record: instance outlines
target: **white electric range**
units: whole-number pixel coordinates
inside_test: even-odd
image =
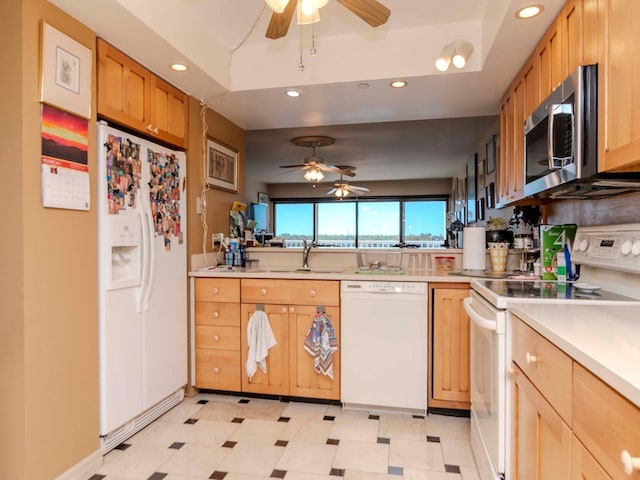
[[[575,282],[562,283],[536,280],[517,280],[473,279],[471,296],[463,303],[471,321],[471,442],[481,480],[512,479],[510,460],[511,445],[510,406],[510,383],[507,377],[507,368],[511,363],[511,343],[509,313],[507,309],[510,302],[553,302],[561,304],[602,305],[640,305],[640,223],[579,228],[576,234],[571,261],[579,266],[580,278]]]

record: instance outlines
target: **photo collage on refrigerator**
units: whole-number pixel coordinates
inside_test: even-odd
[[[107,197],[109,214],[116,214],[129,208],[136,209],[137,196],[141,180],[141,163],[140,154],[141,146],[129,139],[109,134],[105,147],[107,151]]]
[[[174,154],[163,153],[147,149],[147,159],[150,169],[149,198],[152,217],[155,222],[155,235],[163,237],[165,251],[171,251],[171,237],[177,238],[180,245],[183,241],[183,236],[181,228],[180,205],[180,167],[178,157]]]

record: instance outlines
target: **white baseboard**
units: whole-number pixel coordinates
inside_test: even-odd
[[[103,464],[103,457],[102,452],[98,449],[68,470],[56,478],[55,480],[85,480],[97,472]]]

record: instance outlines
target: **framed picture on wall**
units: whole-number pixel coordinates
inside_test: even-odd
[[[477,190],[478,192],[483,189],[485,188],[485,161],[483,160],[479,160],[477,164]]]
[[[477,196],[476,187],[476,182],[477,154],[475,154],[467,161],[466,168],[466,175],[467,179],[466,181],[467,189],[466,206],[467,210],[466,223],[471,223],[476,222],[477,218],[476,211],[476,200]]]
[[[258,192],[258,202],[256,203],[263,204],[268,204],[269,202],[269,197],[267,193],[262,192]]]
[[[486,144],[486,175],[493,173],[495,170],[496,164],[497,148],[497,140],[496,135],[493,135],[490,140]]]
[[[494,182],[490,182],[487,186],[486,197],[487,201],[487,208],[495,208],[496,195],[495,192],[495,184]]]
[[[213,139],[207,138],[207,183],[217,188],[236,193],[238,190],[238,152],[224,145]]]
[[[92,50],[81,44],[45,22],[41,24],[40,101],[85,118],[91,118],[91,94]]]

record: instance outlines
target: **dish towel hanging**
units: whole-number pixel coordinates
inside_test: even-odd
[[[333,379],[333,352],[338,350],[336,335],[331,321],[326,313],[318,312],[314,318],[312,325],[305,336],[304,348],[308,353],[314,357],[314,363],[315,371],[325,375]]]
[[[248,356],[246,366],[246,372],[250,381],[256,372],[258,367],[265,373],[267,372],[266,359],[268,355],[268,350],[277,344],[276,340],[270,325],[267,314],[263,311],[257,309],[250,318],[247,327]]]

